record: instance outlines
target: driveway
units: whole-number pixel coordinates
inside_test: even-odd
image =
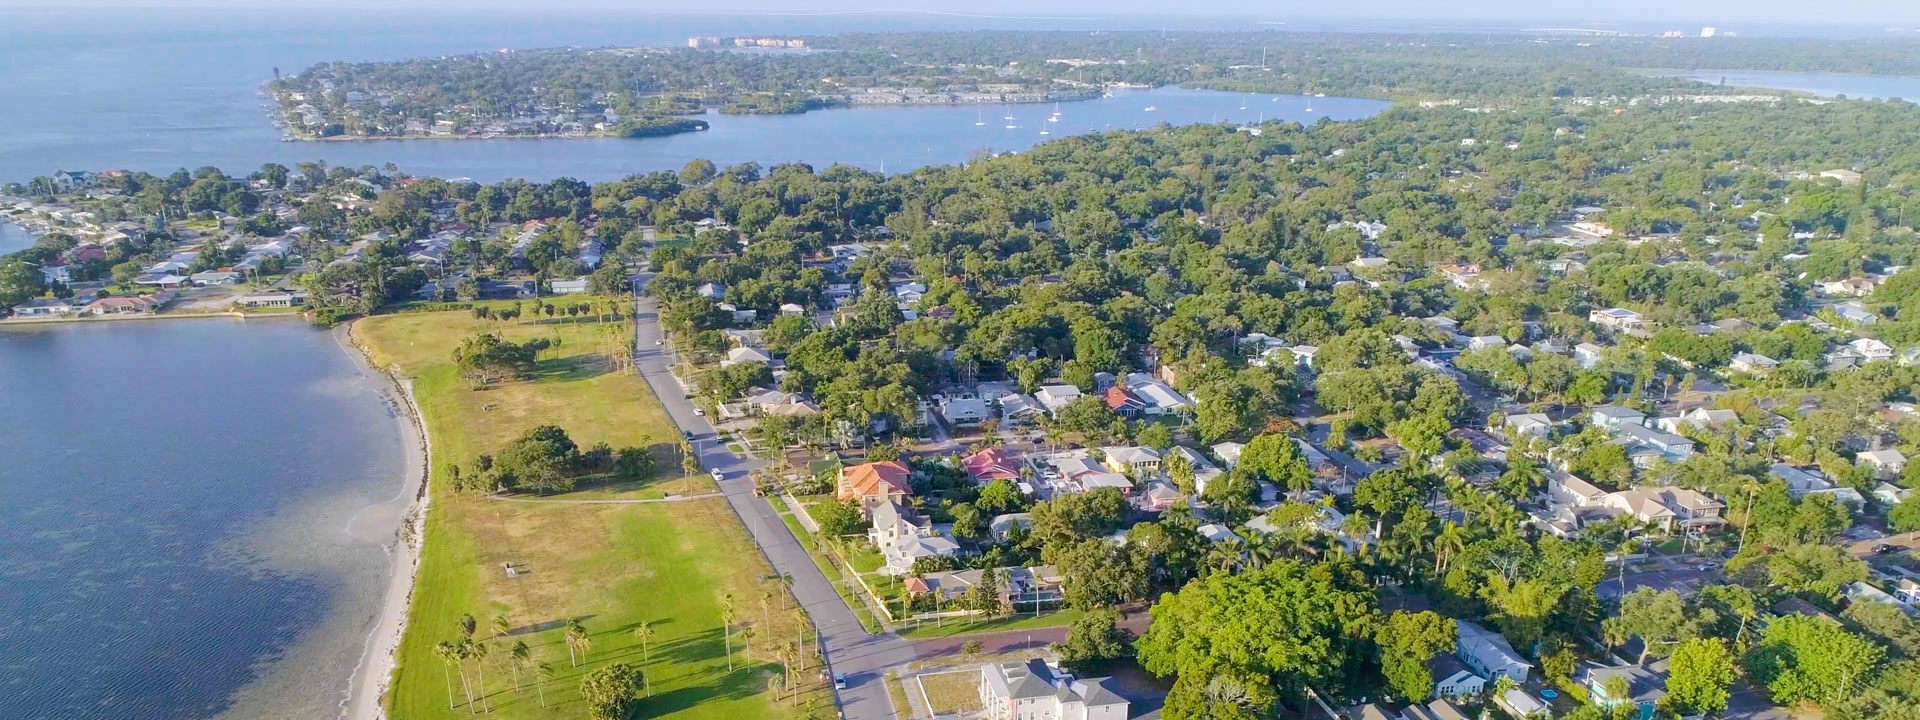
[[[718,486],[776,572],[794,577],[793,594],[812,619],[831,672],[848,676],[848,688],[835,692],[843,717],[853,720],[894,720],[892,703],[882,678],[884,669],[910,662],[915,656],[913,645],[893,634],[869,636],[765,497],[754,497],[750,473],[765,464],[760,460],[736,457],[715,440],[715,431],[703,416],[697,415],[680,382],[671,373],[674,361],[670,347],[654,344],[662,335],[656,302],[641,295],[653,273],[643,272],[635,278],[636,365],[677,426],[693,434],[695,451],[703,468],[720,470],[725,476]]]

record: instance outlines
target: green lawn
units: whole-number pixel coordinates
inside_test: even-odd
[[[468,612],[480,620],[475,638],[492,644],[496,661],[518,640],[554,670],[541,699],[531,671],[521,670],[518,691],[508,667],[488,662],[483,692],[496,718],[582,717],[577,685],[583,672],[613,661],[641,664],[654,694],[641,705],[641,716],[674,718],[801,717],[807,703],[825,701],[816,660],[804,652],[799,675],[811,678],[797,706],[768,690],[768,678],[781,672],[774,646],[789,642],[811,649],[811,637],[723,499],[665,504],[593,505],[500,502],[455,494],[444,486],[445,467],[497,449],[530,426],[549,423],[564,427],[580,445],[650,446],[660,458],[661,474],[645,481],[586,488],[563,497],[640,498],[710,490],[707,479],[677,477],[676,432],[642,380],[617,371],[597,352],[604,346],[600,324],[539,325],[478,320],[461,311],[380,316],[360,321],[353,331],[381,366],[398,366],[412,378],[436,451],[426,545],[394,682],[386,700],[390,717],[418,720],[468,717],[458,675],[452,677],[457,708],[449,708],[446,667],[434,654],[435,643],[457,639],[456,619]],[[508,339],[558,338],[562,345],[542,359],[535,379],[475,391],[457,377],[448,357],[460,339],[477,331],[499,332]],[[592,636],[585,663],[571,664],[560,623],[578,617]],[[736,610],[733,641],[735,671],[728,672],[720,610],[724,594],[731,594]],[[490,621],[503,614],[513,628],[506,638],[494,638]],[[644,648],[631,629],[647,621],[655,635]],[[525,572],[508,580],[501,567],[508,561]]]
[[[852,610],[864,629],[870,634],[878,634],[884,629],[878,620],[856,594],[857,590],[849,588],[842,573],[818,546],[816,539],[801,526],[796,516],[784,509],[784,502],[776,505],[783,521],[799,541],[809,549],[809,556],[835,588],[842,601]]]
[[[897,634],[907,639],[924,639],[950,636],[1066,626],[1079,617],[1082,612],[1075,610],[1063,610],[1055,612],[1045,612],[1036,618],[1031,612],[995,619],[982,620],[972,619],[948,619],[941,623],[927,622],[918,626],[897,628]]]

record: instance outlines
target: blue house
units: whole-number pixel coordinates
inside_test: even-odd
[[[1605,666],[1587,662],[1576,674],[1574,679],[1587,689],[1591,703],[1602,708],[1612,709],[1624,703],[1633,703],[1637,708],[1631,717],[1641,720],[1651,720],[1658,703],[1668,695],[1665,689],[1667,676],[1663,660],[1650,667],[1635,665]]]

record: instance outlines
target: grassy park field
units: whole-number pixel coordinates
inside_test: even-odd
[[[807,627],[722,498],[654,503],[578,503],[569,501],[654,499],[712,491],[710,480],[681,475],[676,430],[642,379],[618,368],[606,352],[625,322],[503,322],[452,311],[381,316],[360,320],[352,332],[375,363],[410,379],[429,431],[434,455],[424,549],[394,680],[386,699],[390,717],[424,720],[465,717],[490,707],[492,718],[586,717],[577,689],[582,674],[612,662],[641,666],[652,694],[639,708],[639,716],[695,719],[828,717],[831,712]],[[596,486],[529,501],[506,501],[452,492],[446,478],[448,465],[499,450],[508,440],[541,423],[561,426],[584,448],[598,442],[653,448],[659,469],[651,479]],[[476,390],[458,376],[450,354],[463,337],[489,331],[516,342],[544,336],[561,342],[542,355],[533,377]],[[479,622],[473,639],[490,645],[488,658],[449,665],[436,652],[436,644],[461,638],[460,618],[468,613]],[[576,664],[565,641],[567,621],[578,620],[590,640]],[[533,657],[519,666],[508,661],[512,645],[525,641]],[[802,681],[796,694],[783,687],[788,663]],[[461,676],[463,669],[479,700],[469,708]],[[723,606],[732,605],[731,635],[723,637]],[[506,617],[507,634],[496,636],[494,617]],[[651,637],[634,632],[645,622]]]

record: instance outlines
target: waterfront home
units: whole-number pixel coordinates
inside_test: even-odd
[[[866,463],[842,468],[836,489],[836,498],[842,501],[859,501],[863,507],[870,508],[882,502],[904,502],[906,497],[911,494],[911,472],[904,462],[893,460]]]
[[[171,272],[140,275],[134,279],[133,283],[137,285],[156,287],[169,290],[182,288],[190,284],[190,277]]]
[[[306,297],[305,293],[279,292],[277,293],[264,293],[238,296],[234,300],[235,305],[245,308],[281,308],[297,306],[305,303]]]
[[[1524,660],[1500,634],[1468,620],[1456,620],[1458,637],[1455,655],[1475,674],[1483,678],[1492,679],[1503,675],[1518,683],[1525,683],[1532,665]]]
[[[137,314],[157,312],[172,300],[172,294],[163,292],[151,295],[111,296],[97,299],[85,306],[83,312],[87,314],[99,316]]]
[[[1609,710],[1619,705],[1633,705],[1632,718],[1639,720],[1648,720],[1654,715],[1655,709],[1667,695],[1666,689],[1666,671],[1635,665],[1606,666],[1588,662],[1576,672],[1574,680],[1588,691],[1590,703]],[[1625,692],[1616,697],[1614,686],[1624,682]]]
[[[986,720],[1127,720],[1129,702],[1108,686],[1108,678],[1077,679],[1036,659],[1024,662],[990,663],[983,665],[978,689]]]
[[[1856,464],[1860,464],[1873,470],[1876,478],[1883,479],[1898,477],[1903,471],[1907,458],[1896,449],[1884,449],[1883,450],[1865,451],[1856,453]]]
[[[34,298],[13,307],[11,312],[17,317],[59,317],[72,314],[79,308],[66,298]]]

